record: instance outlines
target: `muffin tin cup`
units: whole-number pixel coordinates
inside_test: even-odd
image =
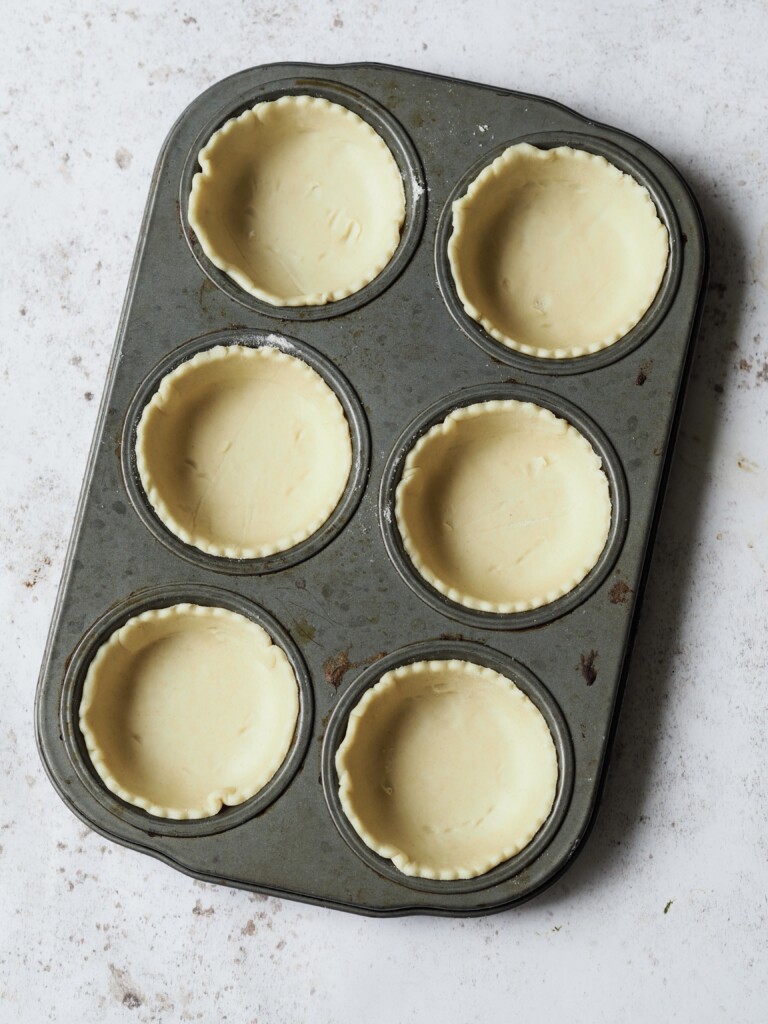
[[[286,78],[267,83],[247,99],[221,110],[204,127],[189,152],[183,170],[180,188],[179,211],[183,231],[195,259],[213,284],[233,299],[257,313],[282,320],[311,321],[344,315],[366,304],[383,292],[404,270],[418,246],[426,218],[427,190],[423,169],[417,152],[407,133],[387,109],[362,92],[322,78]],[[207,257],[189,221],[188,204],[194,175],[200,170],[198,156],[212,135],[226,123],[257,104],[295,95],[308,95],[325,99],[351,110],[374,128],[390,149],[401,173],[405,193],[406,209],[399,245],[387,265],[373,280],[358,291],[342,299],[316,306],[278,306],[264,301],[248,293]]]
[[[202,880],[363,914],[474,916],[516,906],[540,892],[569,866],[588,833],[598,805],[637,623],[707,280],[707,237],[695,202],[681,176],[651,148],[614,128],[598,125],[550,100],[387,66],[284,64],[251,68],[209,87],[178,119],[162,149],[152,183],[34,701],[36,734],[43,766],[68,808],[98,833]],[[561,774],[556,802],[547,822],[520,854],[475,880],[410,879],[366,847],[340,814],[334,758],[353,704],[388,668],[429,657],[469,659],[512,678],[544,714],[557,748]],[[648,188],[670,233],[671,255],[661,292],[636,329],[607,350],[572,360],[539,359],[513,352],[461,319],[446,261],[451,202],[500,149],[521,141],[597,151]],[[79,727],[79,701],[89,664],[105,638],[128,619],[148,609],[188,602],[226,607],[260,623],[286,653],[300,682],[300,713],[292,747],[274,778],[253,799],[208,818],[182,821],[157,818],[109,792],[92,766]],[[337,509],[316,534],[292,548],[261,559],[240,560],[213,556],[183,542],[163,526],[144,495],[135,462],[136,426],[163,376],[203,349],[221,345],[272,345],[307,362],[337,394],[350,425],[354,466]],[[395,491],[407,452],[417,437],[458,406],[495,399],[532,401],[573,424],[600,455],[610,486],[613,513],[609,536],[599,562],[573,591],[549,605],[505,617],[450,602],[422,578],[403,551],[394,512]],[[208,263],[187,224],[187,200],[200,149],[225,121],[257,103],[287,94],[320,96],[349,108],[369,122],[388,144],[403,175],[408,209],[399,248],[385,270],[359,293],[325,306],[279,308],[257,301]]]
[[[574,758],[568,727],[554,699],[532,672],[513,659],[483,645],[469,642],[444,640],[421,642],[392,653],[364,671],[345,691],[331,716],[323,743],[322,758],[322,777],[324,794],[330,814],[341,835],[358,857],[373,870],[400,884],[422,892],[450,895],[478,892],[508,880],[520,872],[542,853],[559,828],[567,811],[573,786]],[[414,662],[453,659],[472,662],[493,670],[512,680],[542,714],[553,738],[558,760],[558,779],[554,803],[546,820],[530,842],[517,854],[484,874],[470,879],[436,880],[405,875],[388,859],[381,857],[365,844],[350,822],[342,807],[339,795],[339,781],[335,765],[336,753],[345,735],[350,714],[365,692],[391,670]]]
[[[263,811],[278,798],[290,783],[305,756],[311,734],[314,710],[313,690],[306,666],[296,645],[284,628],[265,610],[235,594],[218,588],[196,585],[156,587],[139,593],[108,611],[90,627],[73,653],[63,683],[60,706],[60,727],[68,756],[75,771],[89,792],[107,812],[152,836],[189,837],[210,836],[238,826]],[[272,778],[256,795],[236,806],[224,807],[216,814],[205,818],[182,820],[168,819],[151,814],[121,799],[108,790],[92,765],[79,724],[79,709],[87,671],[99,648],[130,619],[144,612],[182,603],[219,607],[233,611],[260,625],[284,651],[296,676],[299,690],[299,713],[293,739],[285,759]]]
[[[619,458],[604,432],[578,407],[559,396],[541,389],[517,384],[499,384],[470,387],[440,400],[421,413],[406,429],[391,452],[384,469],[379,494],[379,518],[385,546],[393,563],[407,585],[435,610],[466,625],[495,630],[518,630],[541,626],[572,611],[592,594],[604,581],[615,564],[625,539],[629,517],[629,498],[625,475]],[[612,509],[610,529],[602,553],[589,573],[571,591],[554,601],[529,610],[509,613],[495,613],[471,608],[449,599],[426,580],[415,567],[404,546],[395,514],[396,494],[407,456],[420,437],[458,408],[489,401],[511,399],[535,404],[551,411],[574,426],[590,443],[600,458],[609,484]]]
[[[126,415],[121,448],[121,461],[126,488],[137,513],[152,534],[176,555],[198,566],[230,575],[264,574],[278,571],[311,558],[338,535],[355,512],[366,486],[370,461],[370,440],[366,418],[359,400],[350,383],[332,362],[305,343],[286,335],[269,332],[241,330],[226,330],[192,340],[172,352],[156,365],[138,388]],[[136,432],[143,412],[165,376],[195,355],[219,345],[235,345],[251,347],[269,346],[300,359],[317,372],[330,387],[342,405],[349,427],[352,446],[352,467],[343,493],[333,512],[317,531],[305,540],[289,548],[262,557],[238,559],[214,555],[183,541],[163,523],[150,504],[141,482],[136,461]]]
[[[435,264],[438,283],[444,300],[452,316],[468,337],[494,360],[525,371],[549,375],[564,375],[590,372],[608,365],[631,353],[648,339],[667,315],[680,283],[682,254],[682,237],[672,202],[652,173],[628,151],[603,139],[575,132],[545,132],[513,137],[484,154],[482,158],[472,165],[456,184],[442,209],[436,233]],[[523,142],[544,150],[564,146],[602,156],[647,189],[669,236],[669,260],[659,289],[649,308],[636,326],[616,342],[596,352],[576,357],[556,358],[538,357],[518,351],[493,338],[482,326],[467,313],[457,292],[448,257],[448,245],[453,229],[453,203],[464,195],[477,176],[509,147]]]

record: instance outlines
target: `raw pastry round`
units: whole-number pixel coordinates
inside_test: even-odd
[[[137,428],[136,446],[137,466],[144,489],[160,520],[182,540],[210,554],[240,559],[262,557],[293,547],[316,532],[331,515],[345,489],[352,465],[352,448],[348,423],[338,397],[319,375],[303,361],[272,347],[219,346],[201,352],[168,374],[143,412]]]
[[[257,794],[279,769],[289,749],[299,713],[298,682],[287,657],[261,626],[234,612],[218,607],[181,604],[145,612],[131,619],[101,646],[87,672],[80,708],[80,726],[93,765],[107,788],[118,796],[160,818],[195,819],[217,814],[223,804],[235,806]]]
[[[465,195],[453,204],[453,232],[447,250],[455,285],[465,311],[499,342],[521,352],[543,358],[564,358],[589,354],[614,344],[637,324],[653,302],[662,281],[669,254],[668,233],[646,188],[602,157],[567,147],[543,150],[525,143],[509,147],[471,183]]]
[[[557,792],[558,762],[554,742],[542,714],[511,680],[492,670],[467,661],[421,661],[388,672],[368,690],[350,714],[346,735],[335,756],[341,804],[354,829],[369,848],[389,859],[406,875],[443,880],[477,877],[516,854],[531,841],[549,815]]]
[[[396,520],[406,550],[418,573],[447,598],[473,609],[504,614],[527,610],[552,602],[574,588],[595,565],[605,545],[612,517],[608,480],[590,443],[571,425],[535,403],[505,400],[485,402],[458,408],[423,435],[408,454],[396,495]]]
[[[281,306],[320,305],[349,296],[371,282],[389,262],[398,245],[405,214],[405,192],[399,168],[389,148],[371,125],[345,107],[314,96],[288,96],[258,104],[218,129],[198,156],[202,171],[194,176],[189,202],[189,220],[208,258],[247,292],[268,303]]]

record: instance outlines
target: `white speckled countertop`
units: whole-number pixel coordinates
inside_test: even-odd
[[[5,36],[0,113],[3,137],[0,425],[3,656],[0,734],[0,1022],[208,1021],[400,1024],[507,1020],[763,1022],[768,1018],[768,841],[765,762],[768,701],[768,189],[766,55],[768,8],[756,0],[666,3],[468,2],[200,3],[9,0],[3,7]],[[575,866],[541,898],[510,913],[478,920],[369,920],[198,883],[145,856],[106,842],[71,816],[43,775],[31,724],[35,684],[152,169],[162,141],[178,113],[208,84],[245,66],[285,59],[390,62],[547,95],[597,119],[635,133],[665,153],[687,175],[703,207],[712,245],[711,283],[691,386],[603,806],[591,839]]]

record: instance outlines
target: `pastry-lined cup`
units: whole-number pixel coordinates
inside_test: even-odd
[[[398,247],[406,209],[405,192],[399,168],[387,144],[369,123],[344,106],[320,97],[286,95],[254,106],[216,131],[197,157],[201,171],[194,176],[188,207],[189,222],[209,260],[251,295],[274,306],[314,306],[336,301],[358,292],[377,277],[387,265]]]
[[[579,430],[547,409],[528,401],[494,399],[456,408],[425,432],[407,453],[395,498],[395,521],[407,556],[421,577],[448,600],[477,611],[502,615],[523,612],[550,604],[573,590],[598,562],[608,540],[612,514],[610,487],[599,456]]]
[[[544,149],[523,143],[511,146],[480,173],[453,207],[453,232],[448,244],[448,258],[455,287],[465,312],[501,344],[525,354],[549,360],[583,356],[611,346],[638,324],[657,296],[669,258],[669,236],[647,189],[601,156],[566,146]]]
[[[390,861],[406,876],[443,880],[476,878],[516,855],[529,844],[551,813],[558,788],[558,756],[548,725],[538,708],[509,678],[489,668],[468,661],[453,659],[412,662],[387,672],[365,693],[349,714],[345,736],[335,755],[339,801],[350,824],[368,848]]]
[[[181,540],[211,555],[236,559],[260,558],[290,549],[314,534],[330,518],[345,490],[352,466],[352,444],[349,425],[338,397],[321,376],[304,361],[271,346],[219,345],[196,354],[166,375],[143,411],[136,430],[136,466],[146,495],[161,522]]]
[[[298,679],[286,655],[261,626],[242,615],[221,607],[180,604],[144,612],[128,620],[101,645],[87,670],[79,710],[79,725],[94,769],[110,792],[155,816],[172,819],[197,819],[215,815],[223,805],[236,806],[255,796],[278,772],[292,744],[299,713]]]

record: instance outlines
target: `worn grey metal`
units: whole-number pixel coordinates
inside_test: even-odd
[[[202,879],[358,912],[385,915],[416,913],[484,914],[531,898],[563,872],[584,840],[598,805],[682,402],[707,273],[706,237],[698,209],[683,179],[663,157],[641,142],[544,99],[380,65],[279,64],[250,69],[213,86],[187,108],[167,138],[155,171],[39,682],[36,706],[37,741],[46,771],[67,805],[95,831]],[[510,674],[542,709],[556,738],[562,778],[554,813],[530,848],[480,879],[450,884],[408,879],[361,845],[339,814],[333,758],[354,698],[389,666],[422,657],[470,656]],[[602,560],[577,590],[553,607],[494,621],[451,604],[415,578],[403,556],[390,508],[408,430],[421,432],[435,411],[485,395],[533,396],[567,416],[589,436],[606,461],[615,509],[610,541]],[[285,646],[301,683],[301,716],[291,753],[279,775],[254,800],[202,822],[168,822],[153,817],[107,793],[91,767],[77,724],[77,703],[88,663],[108,632],[141,609],[185,601],[222,604],[256,618]],[[138,415],[162,372],[208,344],[234,343],[286,346],[311,363],[336,390],[352,423],[355,463],[352,481],[332,522],[300,551],[245,565],[211,558],[180,544],[153,517],[134,469],[132,440]],[[542,145],[571,144],[600,153],[647,185],[670,232],[671,256],[660,294],[646,317],[625,339],[605,351],[577,360],[539,361],[503,348],[466,317],[455,296],[445,254],[452,198],[505,146],[524,139]],[[401,246],[384,274],[356,296],[317,309],[275,309],[243,293],[205,259],[186,219],[186,199],[199,148],[218,126],[253,103],[287,93],[322,95],[355,109],[385,136],[404,175],[408,211]]]

